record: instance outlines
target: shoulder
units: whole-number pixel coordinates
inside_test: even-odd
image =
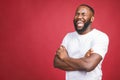
[[[94,34],[95,38],[100,38],[105,39],[109,39],[108,35],[104,32],[97,29],[94,29],[93,36]]]
[[[74,38],[78,36],[78,34],[75,30],[74,32],[70,32],[65,35],[65,37],[72,38]]]

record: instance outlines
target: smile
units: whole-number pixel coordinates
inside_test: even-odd
[[[79,21],[78,20],[76,24],[78,25],[76,26],[84,26],[84,22],[80,20]]]

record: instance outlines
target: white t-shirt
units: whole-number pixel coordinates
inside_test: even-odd
[[[62,46],[63,44],[67,50],[70,57],[75,58],[79,58],[84,57],[87,51],[92,48],[94,52],[102,56],[102,60],[93,71],[88,72],[84,71],[66,71],[66,80],[102,80],[102,74],[101,65],[105,55],[107,52],[109,41],[109,40],[108,36],[104,33],[96,29],[93,29],[92,31],[86,34],[82,35],[81,35],[76,32],[72,32],[67,34],[64,38],[62,42]]]

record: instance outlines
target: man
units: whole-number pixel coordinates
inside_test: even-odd
[[[109,42],[108,36],[104,33],[96,29],[93,29],[91,24],[94,20],[94,12],[93,8],[88,5],[84,4],[83,4],[79,6],[78,7],[75,14],[74,21],[73,19],[75,30],[77,31],[69,33],[64,37],[62,44],[58,49],[56,52],[56,54],[54,60],[54,67],[66,71],[66,80],[102,80],[102,74],[101,65],[106,53],[107,53],[108,46]]]

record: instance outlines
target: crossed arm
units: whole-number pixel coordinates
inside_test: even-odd
[[[69,57],[68,53],[67,52],[67,51],[64,46],[60,46],[60,47],[56,52],[56,54],[54,60],[54,67],[57,68],[67,71],[74,71],[79,70],[83,71],[81,70],[86,71],[92,71],[99,63],[102,59],[102,58],[99,54],[93,53],[93,51],[91,49],[87,52],[85,56],[81,58],[77,58],[79,59]]]

